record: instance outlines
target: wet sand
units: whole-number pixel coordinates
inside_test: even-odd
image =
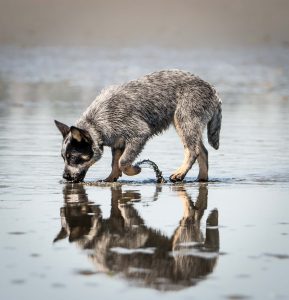
[[[115,50],[111,49],[51,47],[22,49],[15,47],[0,47],[0,225],[0,248],[1,262],[0,297],[4,299],[55,299],[89,297],[112,299],[116,297],[131,299],[188,299],[287,299],[289,295],[286,275],[289,264],[289,219],[288,215],[289,167],[289,135],[288,48],[262,48],[249,50],[210,52],[211,51],[152,49],[147,48]],[[153,170],[145,169],[137,177],[123,177],[119,184],[103,185],[61,184],[63,163],[60,154],[61,138],[53,122],[54,118],[72,124],[100,89],[109,84],[127,81],[153,70],[169,67],[181,68],[198,74],[215,85],[223,101],[223,120],[220,151],[209,148],[210,180],[207,184],[194,183],[197,173],[196,167],[189,173],[185,184],[155,184]],[[163,135],[155,138],[148,143],[139,159],[148,158],[156,162],[167,179],[182,160],[182,147],[172,127]],[[103,178],[109,173],[110,152],[107,148],[102,160],[89,170],[86,180],[90,182]]]

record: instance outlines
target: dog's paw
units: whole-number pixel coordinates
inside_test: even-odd
[[[199,182],[208,182],[208,177],[198,177],[196,181]]]
[[[128,166],[122,167],[122,169],[123,173],[129,176],[133,176],[139,174],[141,172],[141,168],[140,167],[136,165],[137,166]]]
[[[185,176],[186,175],[179,173],[175,173],[177,174],[172,174],[169,178],[171,182],[179,182],[183,181],[183,180]]]
[[[122,176],[122,172],[120,171],[116,172],[118,171],[113,171],[115,172],[111,172],[111,174],[105,179],[101,181],[106,182],[115,182],[119,179],[118,178]]]
[[[101,181],[106,182],[115,182],[119,179],[117,178],[119,177],[109,176],[105,179]]]

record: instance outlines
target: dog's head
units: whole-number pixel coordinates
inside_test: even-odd
[[[62,123],[55,120],[55,124],[61,133],[63,137],[62,147],[61,154],[64,160],[65,164],[63,175],[63,178],[69,181],[78,182],[83,180],[89,167],[93,164],[100,159],[103,151],[103,147],[101,145],[97,145],[92,139],[88,131],[72,126],[70,127]]]

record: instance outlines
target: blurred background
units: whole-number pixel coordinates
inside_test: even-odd
[[[154,1],[128,0],[117,1],[109,0],[85,0],[81,1],[71,0],[0,0],[0,43],[22,46],[76,46],[80,45],[101,47],[105,46],[124,47],[151,45],[178,47],[197,47],[201,45],[206,45],[212,47],[228,45],[254,45],[259,44],[282,45],[289,45],[289,20],[288,16],[289,4],[288,0],[218,0],[214,1],[206,0],[158,0]]]

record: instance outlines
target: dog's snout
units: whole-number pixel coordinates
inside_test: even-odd
[[[86,173],[85,171],[78,174],[73,175],[72,176],[69,172],[65,171],[63,173],[63,178],[68,181],[73,182],[78,182],[83,181],[84,178]]]
[[[69,181],[73,179],[72,178],[70,174],[66,172],[63,173],[63,178]]]

